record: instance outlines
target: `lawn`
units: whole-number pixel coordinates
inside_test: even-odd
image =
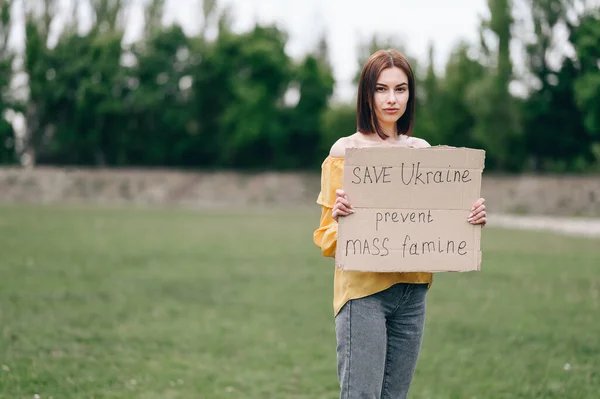
[[[159,210],[0,206],[0,398],[68,398],[337,399],[334,326],[332,316],[332,265],[312,243],[312,232],[318,222],[318,211],[229,213]],[[547,234],[486,228],[482,238],[483,260],[482,272],[438,274],[429,295],[426,333],[410,399],[476,399],[600,398],[600,241]]]

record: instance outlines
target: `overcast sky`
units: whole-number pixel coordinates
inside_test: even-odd
[[[233,11],[236,31],[250,28],[256,22],[277,22],[290,33],[290,38],[287,50],[290,56],[297,57],[314,48],[321,32],[326,32],[332,62],[337,83],[336,96],[345,98],[353,96],[349,85],[358,67],[356,49],[360,38],[369,38],[373,34],[398,37],[404,42],[411,54],[421,59],[426,59],[428,42],[432,40],[436,48],[436,66],[441,67],[455,43],[462,38],[472,41],[477,39],[479,15],[487,13],[486,0],[272,0],[221,0],[223,5],[229,5]],[[197,13],[189,10],[199,10],[199,0],[169,0],[167,4],[167,18],[180,20],[186,28],[193,29],[202,22]]]
[[[486,0],[275,0],[220,0],[221,7],[227,5],[232,9],[235,31],[248,30],[256,21],[267,23],[275,22],[288,31],[290,39],[286,50],[291,57],[298,57],[314,48],[320,33],[326,32],[332,62],[337,83],[336,98],[352,97],[350,82],[358,67],[356,49],[359,39],[367,39],[373,34],[398,37],[407,47],[410,54],[422,60],[426,60],[428,42],[432,40],[436,49],[436,67],[441,68],[454,45],[461,39],[477,41],[479,15],[487,15]],[[198,32],[202,25],[201,0],[166,0],[165,22],[179,21],[190,35]],[[139,34],[143,26],[142,5],[146,0],[133,0],[134,6],[129,15],[126,36],[126,41],[134,40]],[[13,41],[17,47],[22,43],[22,25],[17,24]],[[71,0],[61,0],[62,10],[68,10]],[[89,20],[89,15],[82,18]]]

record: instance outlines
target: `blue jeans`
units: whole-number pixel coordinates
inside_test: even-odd
[[[424,328],[426,304],[427,284],[412,284],[398,283],[385,290],[363,298],[351,300],[345,304],[335,319],[337,344],[338,376],[341,390],[340,399],[403,399],[407,398],[421,346]]]

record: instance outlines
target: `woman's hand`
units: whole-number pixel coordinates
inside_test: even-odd
[[[339,216],[346,216],[350,214],[355,213],[351,206],[344,191],[339,188],[336,192],[336,199],[333,208],[332,213],[332,217],[337,223]]]
[[[474,204],[469,215],[467,219],[468,222],[474,225],[481,225],[483,228],[487,222],[485,202],[485,198],[479,198]]]

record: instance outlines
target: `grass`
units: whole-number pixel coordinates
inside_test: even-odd
[[[336,399],[337,393],[334,326],[332,316],[332,266],[312,243],[312,232],[318,221],[318,212],[207,213],[177,210],[152,210],[1,206],[0,215],[0,398],[69,398]],[[599,398],[600,386],[600,241],[554,235],[486,228],[483,235],[484,269],[478,273],[438,274],[429,295],[426,333],[410,399],[463,399]]]

